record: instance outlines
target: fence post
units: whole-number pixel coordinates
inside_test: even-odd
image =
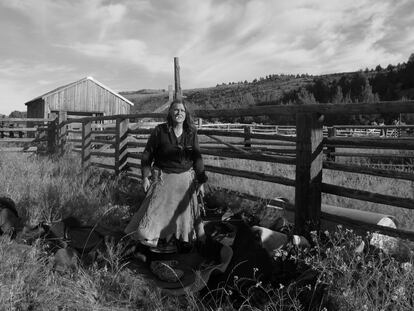
[[[115,174],[119,174],[121,170],[126,166],[123,165],[127,162],[128,156],[127,147],[127,142],[129,122],[129,119],[124,119],[116,118],[116,125],[115,148]]]
[[[82,123],[82,148],[81,153],[82,165],[82,169],[85,170],[89,167],[90,163],[91,153],[91,143],[92,125],[92,121],[89,121],[85,123]]]
[[[244,129],[244,147],[250,149],[251,147],[251,127],[249,126],[245,126]]]
[[[335,152],[335,147],[333,146],[328,146],[327,149],[327,160],[330,161],[335,162],[335,155],[333,154],[331,154]],[[336,135],[336,131],[335,127],[331,126],[333,127],[328,127],[328,137],[335,137]]]
[[[320,222],[321,200],[322,167],[323,157],[323,129],[322,124],[323,118],[320,114],[314,113],[298,113],[296,116],[296,131],[297,135],[296,150],[296,173],[295,196],[295,229],[299,234],[303,234],[312,230],[319,230]]]
[[[67,124],[63,125],[61,124],[67,120],[67,112],[65,111],[59,111],[58,124],[58,145],[60,153],[63,154],[65,150],[66,141],[67,139]]]
[[[55,114],[51,114],[50,118],[56,118],[52,121],[48,122],[47,133],[47,153],[49,154],[53,154],[56,152],[57,142],[57,127],[58,119]]]

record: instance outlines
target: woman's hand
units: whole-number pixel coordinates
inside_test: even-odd
[[[205,193],[204,189],[204,185],[202,184],[198,184],[197,182],[196,188],[196,192],[197,196],[199,196],[203,198]]]
[[[143,180],[142,186],[145,193],[147,193],[151,184],[149,178],[147,177],[146,176]]]

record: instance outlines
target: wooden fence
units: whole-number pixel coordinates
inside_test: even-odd
[[[414,135],[414,125],[336,125],[334,126],[323,126],[323,132],[324,136],[333,135],[331,136],[346,137],[358,137],[362,136],[377,137],[404,137]],[[246,127],[250,129],[251,133],[259,133],[276,134],[296,136],[296,126],[288,125],[274,125],[251,123],[203,123],[200,118],[197,125],[199,129],[213,129],[240,132],[244,131]]]
[[[51,153],[55,152],[55,150],[57,143],[58,119],[54,116],[48,119],[38,118],[0,118],[0,151],[19,151],[34,152],[34,151]]]
[[[414,199],[398,197],[370,191],[339,186],[322,182],[322,171],[326,169],[345,172],[352,172],[374,176],[414,181],[414,174],[410,172],[333,162],[332,155],[337,148],[368,149],[400,150],[407,156],[412,156],[414,148],[414,140],[411,136],[403,137],[339,137],[331,133],[324,136],[323,123],[324,115],[341,113],[350,114],[372,114],[396,112],[407,113],[414,113],[414,101],[382,102],[374,104],[357,104],[339,105],[325,104],[290,106],[277,106],[257,107],[253,109],[195,111],[196,116],[204,119],[229,116],[288,115],[294,114],[296,118],[296,135],[275,133],[256,133],[244,125],[243,132],[224,129],[211,129],[200,127],[199,134],[202,154],[227,158],[251,160],[292,165],[296,168],[295,179],[239,169],[226,168],[210,165],[206,166],[207,171],[233,176],[275,183],[295,188],[295,204],[289,207],[295,211],[295,227],[298,233],[319,228],[321,219],[352,225],[371,231],[377,231],[390,235],[414,240],[414,232],[405,230],[388,228],[322,212],[321,207],[321,197],[323,193],[414,210]],[[64,115],[60,116],[59,135],[59,145],[72,144],[73,150],[80,153],[83,167],[95,166],[113,170],[117,174],[124,170],[131,177],[139,178],[141,152],[151,130],[142,119],[155,118],[164,118],[165,114],[146,113],[140,114],[82,118],[75,121],[81,124],[81,131],[67,129],[74,120],[64,121]],[[77,134],[78,138],[70,138],[67,134]],[[209,136],[209,141],[201,139]],[[251,200],[255,196],[247,195]]]

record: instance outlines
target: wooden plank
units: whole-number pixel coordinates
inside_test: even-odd
[[[294,147],[296,146],[295,142],[283,142],[273,141],[275,142],[269,141],[264,141],[266,142],[260,141],[254,141],[250,142],[256,147],[257,146],[287,146]],[[237,145],[244,146],[244,142],[242,141],[227,141],[227,143],[229,143],[233,145]],[[214,141],[199,141],[200,146],[203,145],[216,144],[216,142]]]
[[[256,180],[265,181],[269,182],[276,183],[288,186],[295,186],[295,181],[291,179],[284,177],[275,176],[267,174],[249,171],[240,170],[223,167],[212,166],[210,165],[205,165],[206,170],[210,172],[237,177],[239,177]]]
[[[35,152],[37,151],[37,147],[33,146],[29,146],[31,147],[0,147],[0,152]]]
[[[353,173],[364,174],[389,178],[407,180],[414,181],[414,174],[412,173],[396,171],[397,170],[388,170],[368,167],[364,166],[354,165],[349,165],[340,163],[336,163],[327,161],[323,161],[323,168],[326,169],[334,170]]]
[[[201,148],[201,153],[204,155],[208,155],[222,157],[242,159],[265,162],[285,164],[294,165],[296,162],[295,158],[291,157],[286,157],[269,155],[249,153],[249,154],[233,152],[232,151],[220,150],[209,149]]]
[[[128,147],[133,147],[131,148],[138,147],[145,147],[146,145],[146,143],[142,142],[143,143],[139,142],[133,142],[129,141],[128,143]]]
[[[35,141],[35,139],[33,138],[0,138],[0,143],[26,143]]]
[[[58,143],[58,147],[60,151],[61,155],[62,154],[65,152],[65,148],[67,141],[67,137],[68,133],[67,132],[67,126],[61,126],[61,123],[67,120],[67,112],[65,111],[59,111],[58,122],[57,130],[58,134],[58,139],[57,137]]]
[[[145,129],[139,128],[137,129],[131,130],[131,129],[127,132],[130,134],[151,134],[153,130],[154,129]]]
[[[90,165],[93,165],[95,167],[102,168],[110,170],[115,170],[115,166],[113,165],[106,164],[95,162],[91,162]]]
[[[115,137],[115,146],[114,144],[115,152],[114,156],[115,158],[115,174],[119,174],[122,169],[122,168],[126,161],[126,159],[121,157],[124,147],[126,147],[128,133],[129,119],[117,119],[116,122],[116,131],[117,133]]]
[[[275,140],[284,141],[296,142],[296,137],[292,136],[287,136],[276,134],[253,134],[253,133],[250,135],[251,139]],[[213,135],[217,136],[236,137],[240,137],[244,139],[245,135],[244,132],[232,132],[216,130],[206,130],[202,129],[197,131],[198,135]]]
[[[364,146],[358,145],[360,146],[347,145],[329,144],[324,144],[324,146],[328,148],[331,147],[346,149],[356,149],[354,148],[361,149],[366,149],[383,150],[388,150],[388,148],[385,148],[373,146]]]
[[[55,117],[55,121],[51,122],[50,123],[47,132],[47,145],[48,153],[51,154],[55,154],[58,150],[58,121]]]
[[[114,130],[108,130],[96,131],[92,131],[92,135],[96,136],[109,135],[116,135],[117,133],[116,129]]]
[[[95,151],[91,151],[90,155],[93,156],[101,157],[114,158],[115,154],[114,152],[107,152]]]
[[[392,158],[397,159],[395,158],[402,159],[407,159],[414,158],[414,154],[412,155],[391,154],[387,154],[375,153],[377,154],[371,153],[364,153],[338,152],[332,152],[331,155],[338,157],[342,156],[343,157],[360,157],[375,158],[382,159],[380,158],[387,159]]]
[[[388,205],[400,207],[408,209],[414,209],[414,200],[410,198],[404,198],[387,195],[370,192],[369,191],[353,189],[340,186],[322,183],[322,191],[325,193],[356,199],[370,202]]]
[[[295,230],[300,234],[304,234],[312,230],[319,230],[320,226],[321,198],[322,169],[323,153],[323,130],[322,125],[323,117],[315,113],[310,114],[298,113],[296,117],[297,138],[296,151],[296,172],[295,195]]]
[[[115,145],[115,141],[113,140],[109,140],[95,139],[91,139],[91,143],[98,145]]]
[[[211,135],[205,135],[208,137],[222,144],[223,144],[232,149],[242,153],[249,154],[249,152],[241,148],[225,142],[222,140]]]
[[[0,118],[0,122],[21,122],[50,122],[56,120],[53,118]]]
[[[126,177],[127,176],[131,178],[134,178],[140,180],[141,180],[141,176],[140,174],[136,174],[129,171],[126,173]]]
[[[414,129],[414,125],[368,125],[334,125],[333,127],[340,130],[345,129]]]
[[[136,168],[141,169],[141,165],[137,163],[129,162],[128,163],[128,167],[131,168]]]
[[[296,149],[280,148],[269,148],[257,146],[255,146],[250,149],[250,153],[255,154],[259,154],[259,153],[267,155],[280,154],[296,156]],[[213,145],[200,144],[201,148],[202,148],[210,150],[215,150],[219,151],[221,150],[226,151],[230,150],[227,148],[221,147],[217,144]]]
[[[14,127],[8,128],[10,127],[2,127],[1,126],[0,131],[11,132],[35,132],[39,129],[30,127],[30,128],[25,127],[25,128]]]
[[[362,146],[379,148],[390,149],[414,150],[414,139],[409,140],[405,139],[385,138],[374,138],[352,137],[328,137],[324,139],[324,145],[330,145],[353,146],[358,147]]]
[[[82,141],[81,139],[82,145],[81,151],[82,169],[84,170],[89,167],[90,163],[91,151],[91,122],[87,122],[82,125]]]
[[[131,159],[142,159],[142,152],[129,152],[129,154],[128,154]]]

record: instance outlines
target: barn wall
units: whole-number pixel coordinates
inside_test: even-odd
[[[59,111],[82,112],[101,112],[107,115],[122,114],[126,114],[130,112],[130,105],[104,88],[100,86],[93,81],[89,80],[85,80],[49,95],[45,96],[46,107],[48,107],[48,111]]]

